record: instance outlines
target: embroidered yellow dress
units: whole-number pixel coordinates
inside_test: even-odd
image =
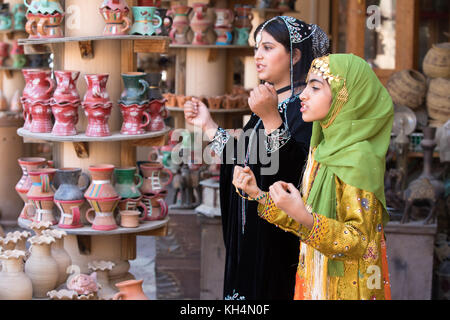
[[[298,300],[373,299],[390,299],[390,288],[382,223],[382,206],[373,193],[359,189],[345,183],[336,177],[336,220],[326,218],[318,212],[313,212],[314,224],[311,230],[301,225],[281,210],[273,206],[269,207],[259,204],[258,209],[259,216],[276,225],[286,231],[296,234],[300,239],[300,252],[296,278],[295,295],[294,299]],[[320,164],[314,160],[314,148],[310,153],[301,188],[307,192],[302,196],[305,202]],[[344,277],[329,277],[327,267],[328,259],[343,261],[344,265]]]

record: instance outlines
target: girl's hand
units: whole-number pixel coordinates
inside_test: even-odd
[[[248,99],[248,102],[251,110],[262,119],[264,123],[279,123],[274,129],[278,128],[282,121],[278,111],[278,97],[275,89],[271,84],[265,83],[267,84],[260,85],[252,90]]]
[[[276,206],[278,208],[282,210],[292,218],[301,224],[304,224],[307,215],[310,215],[305,207],[299,191],[293,184],[280,181],[273,184],[269,189],[269,194]]]
[[[205,104],[196,98],[192,98],[192,100],[187,101],[184,105],[184,112],[185,118],[187,123],[192,124],[190,125],[201,127],[204,131],[209,128],[214,121],[213,121],[209,111]]]
[[[258,197],[262,192],[257,185],[256,179],[253,173],[249,167],[244,168],[239,166],[234,167],[233,179],[232,183],[236,188],[241,189],[246,193],[253,199]]]

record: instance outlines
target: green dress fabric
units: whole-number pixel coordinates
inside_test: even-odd
[[[314,121],[311,142],[311,148],[317,147],[315,154],[315,160],[320,163],[320,168],[309,194],[307,202],[315,213],[319,213],[329,218],[336,219],[336,198],[335,175],[347,184],[374,193],[383,206],[383,224],[390,220],[387,211],[384,190],[385,156],[389,146],[394,114],[392,99],[371,68],[363,59],[352,54],[333,54],[328,56],[329,66],[329,75],[333,80],[329,81],[332,92],[333,102],[327,117],[321,121]],[[343,276],[343,263],[330,260],[328,267],[330,276]],[[310,72],[314,72],[312,67]]]

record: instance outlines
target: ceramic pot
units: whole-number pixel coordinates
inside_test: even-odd
[[[55,119],[55,123],[51,131],[52,135],[63,136],[72,136],[77,134],[76,125],[78,122],[78,108],[79,104],[67,103],[62,104],[52,104],[51,109]]]
[[[130,135],[138,135],[146,133],[146,128],[150,122],[150,115],[145,111],[147,106],[143,105],[134,104],[130,105],[119,104],[119,105],[123,119],[121,130],[121,134]]]
[[[84,194],[84,197],[89,200],[102,199],[114,199],[119,196],[115,189],[111,183],[111,180],[114,169],[114,165],[106,164],[101,164],[97,165],[93,165],[89,166],[89,171],[92,179],[90,185]]]
[[[60,13],[56,13],[48,15],[39,14],[39,21],[37,25],[37,33],[40,38],[59,38],[64,37],[62,28],[61,23],[65,15]]]
[[[40,38],[40,35],[38,33],[37,28],[40,18],[38,14],[28,13],[26,15],[27,21],[25,25],[25,29],[26,31],[29,35],[29,39],[35,39]]]
[[[112,286],[110,282],[109,275],[110,271],[115,267],[115,263],[110,261],[105,261],[93,261],[88,264],[89,269],[96,273],[97,282],[100,288],[97,294],[100,300],[111,300],[118,291]]]
[[[38,14],[36,13],[47,14],[52,14],[56,12],[60,13],[64,13],[64,11],[61,5],[58,0],[31,0],[33,1],[24,0],[24,3],[27,8],[27,13],[31,13]]]
[[[428,51],[424,59],[423,64],[423,71],[428,77],[433,78],[450,78],[450,42],[445,43],[433,44],[432,48]]]
[[[249,35],[251,28],[239,28],[235,27],[234,30],[234,45],[236,45],[247,46],[248,44]]]
[[[166,13],[173,18],[173,23],[169,33],[170,38],[172,39],[172,43],[177,44],[188,44],[187,36],[187,32],[189,31],[189,20],[188,15],[193,8],[183,5],[176,5],[171,7],[171,9]]]
[[[59,228],[68,229],[72,229],[84,227],[81,221],[81,214],[80,207],[84,204],[85,200],[84,199],[67,201],[61,200],[56,200],[55,198],[54,202],[60,211],[60,219],[58,225]]]
[[[208,105],[210,109],[220,109],[222,104],[223,98],[225,97],[221,96],[217,96],[215,97],[208,97]]]
[[[8,250],[0,253],[0,259],[2,262],[2,266],[0,274],[0,300],[31,300],[33,292],[32,283],[31,279],[24,273],[24,265],[25,251],[19,250],[12,251]]]
[[[172,182],[173,176],[172,172],[161,164],[157,162],[149,162],[140,164],[140,168],[142,173],[144,177],[144,181],[140,189],[143,194],[157,193],[167,186]],[[161,176],[166,175],[166,180],[165,178],[165,182]]]
[[[32,183],[29,173],[31,170],[35,170],[41,168],[47,167],[47,161],[45,158],[33,157],[24,157],[18,159],[18,163],[22,170],[22,175],[20,179],[16,184],[15,189],[26,205],[28,201],[27,193],[31,187]],[[19,217],[24,218],[23,213]]]
[[[131,21],[128,15],[130,10],[125,0],[105,0],[102,4],[99,10],[106,23],[104,30],[103,35],[107,36],[114,35],[126,35],[131,25]]]
[[[90,184],[90,178],[86,173],[82,173],[81,168],[61,168],[56,170],[55,179],[59,186],[54,196],[55,200],[69,201],[80,200],[84,200],[83,194],[86,190]],[[82,187],[79,187],[79,181],[81,176],[85,177],[86,181]]]
[[[148,93],[149,83],[145,79],[147,74],[140,72],[131,72],[127,73],[124,73],[121,75],[123,80],[124,86],[124,90],[121,95],[119,103],[126,105],[130,105],[135,104],[142,105],[148,103]]]
[[[160,86],[162,77],[161,73],[157,72],[147,73],[146,80],[149,83],[148,98],[149,101],[156,100],[160,100],[164,98],[161,92]]]
[[[53,290],[57,285],[59,275],[59,271],[57,261],[51,256],[51,244],[55,242],[55,238],[48,236],[43,235],[39,236],[35,236],[28,239],[32,246],[31,254],[25,264],[25,272],[31,280],[33,287],[33,298],[41,298],[46,297],[47,292]]]
[[[172,107],[176,107],[177,105],[177,95],[176,95],[172,93],[166,93],[162,95],[167,101],[167,105]]]
[[[243,6],[239,7],[236,7],[235,10],[236,13],[234,21],[234,26],[238,28],[249,28],[249,32],[252,27],[251,21],[252,21],[254,17],[252,12],[252,8],[249,6]]]
[[[9,48],[9,44],[5,42],[0,42],[0,66],[4,66],[4,62],[9,56],[9,51],[8,53]]]
[[[54,205],[53,201],[54,197],[54,188],[52,183],[56,169],[52,168],[46,168],[42,169],[31,170],[29,174],[33,184],[27,194],[28,199],[30,203],[25,206],[24,210],[24,214],[27,219],[31,219],[29,212],[30,208],[33,206],[35,213],[32,219],[35,222],[43,222],[50,221],[53,225],[57,223],[53,215],[53,211]]]
[[[190,21],[190,26],[194,33],[194,37],[192,43],[194,45],[205,45],[209,44],[206,38],[206,33],[208,29],[212,26],[213,22],[210,18],[207,13],[208,8],[207,4],[201,3],[193,3],[193,13],[192,17]]]
[[[120,291],[115,295],[113,299],[116,300],[149,300],[147,296],[144,293],[142,287],[143,280],[127,280],[129,281],[125,281],[117,283],[116,282],[116,287],[118,287]]]
[[[167,13],[168,9],[162,8],[157,8],[156,13],[162,20],[163,22],[161,26],[161,27],[156,29],[156,34],[160,36],[168,36],[171,28],[173,24],[173,20],[172,17],[168,16]]]
[[[101,137],[110,136],[111,134],[108,123],[109,118],[111,114],[112,107],[112,103],[111,103],[104,107],[102,106],[93,107],[88,105],[87,106],[83,106],[85,114],[88,119],[88,124],[85,133],[86,136],[93,137]]]
[[[126,168],[115,168],[114,170],[115,180],[116,182],[114,186],[116,190],[121,198],[137,198],[141,196],[139,189],[143,185],[143,180],[142,176],[136,173],[136,167],[130,167]],[[138,179],[136,184],[135,179],[136,178]]]
[[[43,102],[31,102],[30,107],[31,123],[30,127],[30,131],[34,133],[48,133],[52,132],[53,126],[52,120],[51,115],[52,117],[52,111],[51,107],[49,103]]]
[[[51,244],[51,256],[56,260],[58,267],[58,278],[57,282],[56,287],[65,283],[68,277],[68,273],[66,271],[68,267],[72,265],[72,260],[70,256],[64,248],[64,237],[68,235],[65,231],[55,230],[44,230],[42,235],[54,237],[55,242]]]
[[[232,27],[215,27],[214,30],[217,36],[215,44],[218,45],[229,45],[231,44],[233,40],[233,36],[232,31],[233,31]]]
[[[224,106],[224,108],[228,110],[233,109],[237,109],[238,107],[239,101],[240,103],[240,98],[238,97],[233,96],[229,95],[226,95],[223,102]]]
[[[431,80],[430,83],[427,95],[427,109],[429,117],[442,123],[442,125],[450,119],[450,79],[437,78]]]
[[[26,18],[26,8],[24,4],[23,4],[17,3],[19,4],[15,4],[15,5],[12,12],[13,12],[14,20],[14,25],[13,29],[19,31],[25,30]]]
[[[4,13],[0,13],[0,30],[8,30],[12,28],[12,17],[10,13],[8,12],[2,12]]]
[[[79,71],[54,71],[55,77],[57,81],[57,85],[52,98],[52,102],[55,104],[59,104],[70,103],[75,104],[80,102],[80,96],[78,92],[76,83],[79,77],[80,73]]]
[[[56,83],[51,77],[51,70],[40,70],[32,69],[27,71],[29,81],[27,82],[23,92],[26,92],[26,96],[32,103],[37,102],[42,102],[49,103],[49,99],[53,96],[54,89],[56,88]]]
[[[422,105],[423,103],[427,88],[427,82],[426,77],[417,71],[413,70],[402,70],[391,75],[387,82],[386,87],[392,98],[394,104],[406,106],[412,109],[416,109]]]
[[[92,225],[92,229],[97,230],[104,231],[108,231],[116,229],[118,227],[115,221],[114,214],[115,209],[119,203],[120,197],[117,196],[116,198],[102,199],[87,199],[92,208],[87,210],[85,216],[87,221]]]
[[[120,226],[126,228],[135,228],[139,226],[140,221],[144,221],[147,217],[148,216],[144,216],[141,218],[139,217],[141,213],[137,210],[122,210],[124,211],[120,211]]]
[[[232,28],[234,19],[234,13],[231,9],[227,9],[215,8],[214,11],[216,15],[215,23],[214,24],[214,28]]]
[[[134,6],[136,7],[132,7],[133,15],[135,21],[130,31],[130,35],[145,35],[150,36],[155,34],[157,29],[160,28],[163,22],[160,16],[155,13],[157,8],[149,6],[150,7],[141,6],[143,7],[138,7]]]
[[[165,104],[166,100],[162,99],[163,100],[153,100],[149,102],[148,107],[148,111],[150,115],[151,119],[150,123],[147,128],[147,131],[160,131],[165,129],[165,127],[164,118],[167,117],[167,112],[165,108]]]
[[[95,107],[100,106],[106,107],[112,105],[109,95],[106,88],[107,83],[109,76],[108,74],[86,74],[85,78],[87,85],[87,90],[84,96],[83,101],[83,106]]]
[[[143,220],[148,221],[163,220],[167,216],[168,212],[168,206],[164,199],[167,195],[167,190],[162,190],[157,193],[151,193],[151,195],[143,195],[142,201],[146,207],[148,212],[147,217]]]
[[[22,93],[20,100],[23,106],[24,125],[24,129],[29,130],[30,130],[31,126],[31,115],[30,110],[31,102],[30,98],[31,92],[33,88],[33,78],[31,74],[35,71],[41,71],[43,70],[35,69],[23,69],[22,71],[25,81],[25,86]]]
[[[137,208],[142,208],[143,216],[147,218],[148,210],[146,206],[142,201],[142,196],[140,196],[136,198],[122,198],[119,203],[119,211],[126,211],[130,210],[135,211],[139,209]]]

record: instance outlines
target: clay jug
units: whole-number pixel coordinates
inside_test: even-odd
[[[33,292],[32,282],[28,276],[24,272],[24,265],[25,251],[19,250],[14,250],[12,251],[8,250],[2,252],[0,255],[0,260],[2,260],[2,268],[0,274],[0,300],[31,300]]]
[[[31,74],[34,71],[43,71],[39,69],[23,69],[22,71],[25,81],[25,86],[23,90],[21,98],[21,102],[23,106],[23,114],[25,122],[24,123],[24,129],[29,130],[30,130],[31,126],[31,109],[30,111],[31,104],[30,95],[33,88],[33,80]]]
[[[86,74],[85,78],[88,87],[83,99],[83,106],[87,106],[91,107],[100,106],[106,107],[107,106],[112,105],[109,95],[106,88],[107,83],[109,76],[108,74]]]
[[[81,102],[80,96],[78,92],[76,83],[79,77],[80,73],[79,71],[54,71],[55,76],[57,81],[57,85],[55,91],[53,95],[52,102],[56,104],[62,104],[71,103],[73,104]]]
[[[156,7],[142,7],[137,6],[132,7],[133,15],[135,21],[130,31],[130,35],[143,35],[150,36],[155,34],[157,30],[162,26],[163,22],[160,16],[156,14]]]
[[[168,206],[164,199],[167,195],[167,190],[161,190],[161,191],[148,194],[144,195],[143,196],[142,202],[146,205],[148,214],[144,220],[147,221],[163,220],[167,216],[168,212]]]
[[[125,0],[104,0],[99,10],[106,23],[104,30],[103,35],[107,36],[112,35],[126,35],[131,25],[131,21],[128,17],[130,10]]]
[[[58,200],[70,201],[77,200],[83,200],[84,198],[83,194],[86,190],[90,184],[90,180],[89,176],[81,171],[81,168],[61,168],[57,170],[55,176],[55,180],[58,184],[58,188],[53,199]],[[86,181],[83,186],[79,187],[79,183],[80,177],[84,177]]]
[[[114,284],[119,288],[120,292],[119,292],[115,295],[113,299],[116,300],[149,300],[147,296],[144,293],[142,287],[143,280],[127,280],[129,281],[125,281]]]
[[[29,80],[26,85],[24,89],[28,98],[33,102],[46,102],[48,103],[53,94],[54,89],[56,88],[56,84],[51,75],[51,71],[31,69],[26,71],[28,75]]]
[[[194,45],[204,45],[209,44],[206,38],[206,34],[208,30],[212,25],[213,23],[212,19],[208,16],[207,11],[208,9],[207,4],[201,3],[194,3],[193,6],[193,13],[192,17],[190,21],[190,26],[194,33],[194,37],[192,43]]]
[[[56,287],[66,282],[68,275],[66,271],[69,266],[72,265],[72,260],[70,256],[64,248],[64,237],[68,235],[65,231],[55,230],[47,230],[49,229],[43,231],[43,235],[53,237],[55,240],[55,242],[51,244],[51,253],[52,257],[57,261],[58,267],[59,272]]]
[[[173,176],[172,172],[168,169],[158,162],[149,162],[147,163],[141,163],[140,168],[144,177],[144,181],[140,189],[143,194],[157,193],[171,183]],[[162,175],[168,175],[165,181],[162,180]]]
[[[163,100],[153,100],[149,102],[148,107],[148,112],[150,115],[151,119],[149,124],[147,128],[147,131],[161,131],[165,129],[165,125],[164,120],[167,116],[167,110],[165,109],[165,105],[166,99],[161,99]]]
[[[52,183],[56,169],[51,168],[31,170],[29,173],[33,184],[27,194],[30,203],[25,206],[24,211],[25,216],[30,219],[29,209],[33,207],[35,214],[32,218],[33,221],[38,222],[50,221],[53,225],[57,223],[53,215],[54,201],[53,203],[54,195],[54,188]]]
[[[40,236],[35,236],[28,239],[32,246],[31,254],[25,264],[25,272],[31,280],[33,285],[33,297],[38,298],[42,298],[46,297],[47,292],[56,288],[59,275],[59,271],[57,261],[51,256],[51,244],[55,242],[55,238],[48,236],[42,235]]]
[[[143,180],[142,176],[136,173],[136,167],[129,167],[127,168],[117,168],[114,170],[115,180],[116,182],[114,186],[116,190],[122,199],[131,198],[137,198],[141,196],[139,189],[143,185]],[[137,177],[137,182],[134,181]]]
[[[169,33],[170,38],[172,39],[172,43],[177,44],[188,44],[187,36],[187,32],[189,31],[189,20],[188,15],[193,8],[187,6],[181,5],[176,5],[171,7],[171,9],[166,13],[173,18],[173,22],[172,27]]]
[[[63,30],[61,24],[64,18],[64,14],[58,13],[46,15],[39,15],[39,21],[37,25],[37,33],[39,38],[59,38],[64,37]]]
[[[117,225],[114,216],[114,212],[119,202],[120,198],[118,195],[116,198],[102,199],[89,199],[87,200],[92,208],[87,210],[85,216],[87,221],[92,224],[92,229],[97,230],[104,231],[108,231],[112,230],[117,229]],[[93,213],[93,216],[90,214]]]
[[[123,122],[121,128],[121,134],[128,135],[138,135],[146,133],[146,128],[150,122],[150,115],[146,111],[146,105],[137,105],[139,104],[125,105],[121,103],[119,105],[122,114]]]
[[[146,74],[142,72],[128,72],[121,75],[123,80],[124,86],[124,90],[121,95],[119,103],[126,105],[138,104],[139,105],[148,104],[148,91],[149,85],[147,81],[145,80]]]
[[[111,183],[111,180],[114,169],[114,165],[108,164],[100,164],[98,165],[93,165],[89,166],[89,171],[92,179],[90,185],[84,194],[85,198],[89,200],[102,199],[111,199],[119,197],[118,193],[116,191]]]

